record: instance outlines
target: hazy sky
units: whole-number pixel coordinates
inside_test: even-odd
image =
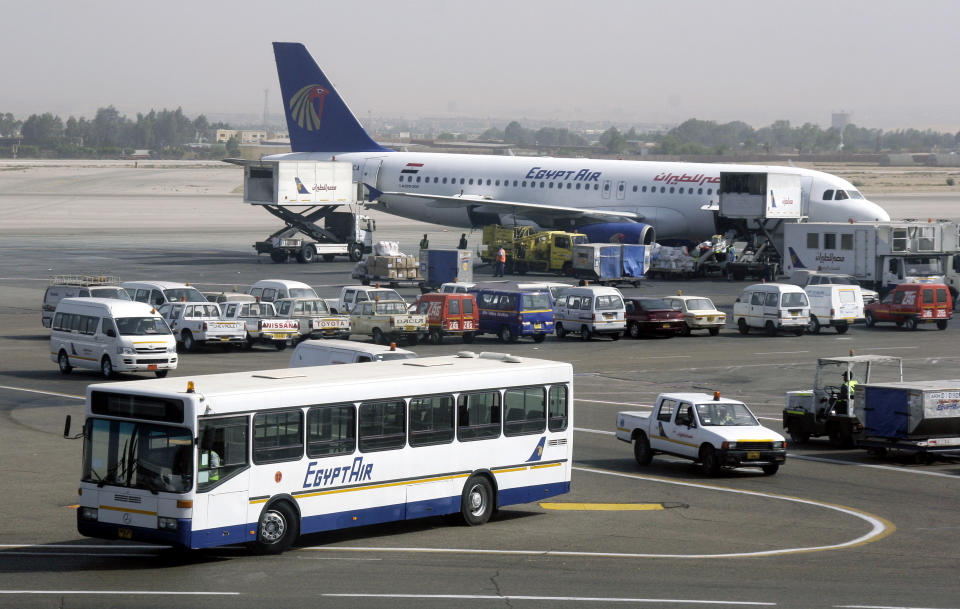
[[[960,130],[956,60],[960,53],[960,1],[685,1],[661,2],[591,0],[503,1],[348,0],[300,2],[169,0],[154,2],[0,0],[0,52],[0,110],[24,118],[35,111],[92,117],[98,107],[113,104],[124,114],[181,106],[188,115],[222,113],[262,113],[264,89],[270,89],[271,113],[281,112],[271,41],[302,41],[361,120],[368,116],[470,116],[474,117],[608,120],[612,122],[675,122],[691,117],[724,122],[739,119],[760,127],[778,119],[829,125],[831,111],[852,111],[857,125],[888,128],[912,126]]]

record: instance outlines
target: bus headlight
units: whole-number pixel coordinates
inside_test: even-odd
[[[117,354],[126,355],[135,355],[136,353],[135,348],[130,347],[117,346]]]
[[[94,521],[98,520],[98,508],[90,507],[80,507],[80,517],[85,520],[90,520]]]
[[[158,528],[162,529],[173,530],[177,530],[178,526],[178,522],[176,518],[158,517]]]

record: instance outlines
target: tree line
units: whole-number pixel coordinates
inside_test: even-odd
[[[132,153],[136,149],[149,149],[152,155],[161,158],[219,158],[239,152],[238,143],[234,140],[224,145],[196,146],[201,142],[209,144],[215,141],[216,129],[230,129],[226,123],[209,123],[204,114],[191,119],[184,114],[181,108],[138,113],[135,120],[120,114],[112,105],[98,109],[93,119],[69,117],[66,121],[51,113],[33,114],[21,121],[16,119],[13,114],[0,112],[0,138],[7,138],[0,145],[0,156],[68,158],[93,158],[114,157]]]

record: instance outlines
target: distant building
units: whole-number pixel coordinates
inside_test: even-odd
[[[831,128],[838,130],[842,133],[846,126],[852,123],[852,113],[842,111],[838,112],[832,113],[831,120]]]
[[[224,144],[236,135],[239,139],[241,145],[246,145],[259,144],[267,139],[267,132],[262,130],[238,130],[218,129],[216,133],[216,142]]]

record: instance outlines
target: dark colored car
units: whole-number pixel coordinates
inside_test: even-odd
[[[682,333],[685,325],[682,311],[674,307],[664,299],[658,298],[625,298],[627,328],[625,333],[634,339],[644,335],[657,335],[670,337]]]

